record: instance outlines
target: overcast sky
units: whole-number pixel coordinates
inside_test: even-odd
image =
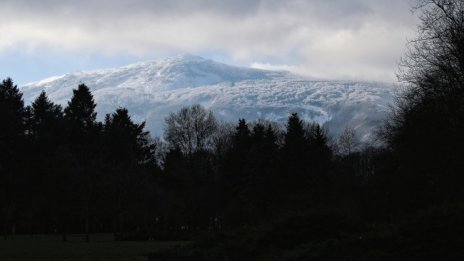
[[[404,52],[406,41],[414,37],[418,20],[410,11],[413,0],[214,0],[44,0],[38,1],[0,0],[0,78],[9,76],[20,85],[24,83],[67,72],[120,66],[133,62],[171,56],[180,53],[189,53],[231,64],[260,68],[289,70],[299,74],[318,78],[386,81],[396,81],[395,73],[398,61]]]

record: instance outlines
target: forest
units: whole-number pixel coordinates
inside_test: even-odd
[[[165,118],[165,130],[162,138],[151,137],[144,129],[144,123],[133,122],[127,109],[121,107],[98,122],[92,95],[85,83],[77,86],[65,108],[52,102],[43,91],[30,106],[25,105],[19,88],[8,77],[0,85],[0,216],[4,239],[16,234],[59,234],[65,242],[69,233],[86,233],[86,241],[94,233],[114,233],[116,240],[186,240],[192,243],[150,255],[151,260],[455,260],[463,257],[464,209],[464,30],[464,6],[461,1],[430,0],[417,7],[422,11],[418,37],[410,42],[408,51],[400,64],[399,78],[403,85],[389,116],[375,134],[381,145],[361,146],[353,129],[349,128],[338,138],[330,138],[322,125],[302,120],[296,112],[289,115],[285,127],[262,119],[253,123],[240,118],[234,123],[217,122],[212,112],[198,105],[187,106]]]

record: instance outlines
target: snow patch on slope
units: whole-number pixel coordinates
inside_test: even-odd
[[[31,103],[42,90],[46,91],[51,100],[65,106],[74,89],[81,83],[85,83],[92,91],[97,104],[98,115],[101,120],[106,113],[110,113],[119,107],[127,107],[135,121],[147,121],[147,127],[155,137],[162,135],[165,117],[170,113],[178,110],[184,105],[199,104],[213,111],[219,119],[236,122],[240,116],[250,121],[262,118],[285,124],[289,113],[298,112],[303,119],[310,121],[316,121],[329,127],[332,134],[337,135],[346,126],[354,127],[365,140],[371,135],[373,130],[383,119],[388,111],[388,105],[392,100],[392,84],[345,81],[331,81],[307,80],[289,73],[237,67],[219,63],[191,55],[180,55],[175,57],[156,61],[142,62],[118,68],[83,72],[76,72],[31,83],[21,87],[26,102]]]

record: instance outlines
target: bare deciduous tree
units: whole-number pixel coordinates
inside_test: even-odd
[[[211,111],[207,110],[200,105],[195,105],[188,107],[184,107],[176,113],[171,113],[165,120],[165,131],[164,138],[172,148],[179,148],[184,154],[191,154],[197,151],[209,149],[213,139],[213,135],[217,129],[217,122]]]
[[[404,89],[396,95],[396,103],[390,116],[379,133],[382,138],[390,145],[396,143],[403,127],[407,126],[408,119],[415,116],[419,108],[434,112],[443,119],[448,119],[447,126],[456,133],[460,127],[464,113],[462,98],[464,94],[464,2],[460,0],[417,0],[417,4],[413,11],[418,12],[421,23],[418,27],[418,36],[408,43],[408,49],[404,57],[400,62],[398,78],[403,84]]]
[[[349,155],[357,149],[360,143],[355,131],[353,128],[348,126],[342,132],[338,138],[338,142],[337,142],[339,153],[343,155]]]
[[[414,8],[414,12],[420,12],[419,16],[421,23],[418,27],[418,36],[408,43],[408,49],[404,57],[400,63],[399,79],[404,82],[420,88],[425,91],[429,88],[433,88],[438,85],[423,85],[432,77],[441,76],[440,80],[444,82],[462,83],[464,78],[464,7],[464,2],[461,0],[418,0],[417,4]]]

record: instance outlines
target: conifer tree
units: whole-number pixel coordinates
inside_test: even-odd
[[[31,154],[28,159],[31,170],[28,178],[30,192],[34,197],[35,201],[33,205],[37,207],[40,214],[40,209],[49,209],[53,216],[47,218],[54,219],[60,219],[61,215],[58,214],[68,196],[64,192],[66,185],[65,181],[67,173],[62,171],[61,166],[56,162],[62,162],[59,155],[63,145],[63,135],[64,131],[63,116],[61,106],[55,104],[49,100],[43,90],[28,108],[30,114],[28,120],[28,132],[31,142],[30,146]]]
[[[145,123],[137,124],[132,121],[126,108],[118,108],[115,113],[106,115],[104,126],[104,132],[107,149],[107,153],[111,158],[111,162],[116,165],[120,165],[135,166],[143,164],[154,164],[153,154],[154,152],[154,145],[150,143],[148,132],[144,131]]]
[[[288,175],[290,180],[296,184],[303,184],[302,180],[306,179],[305,177],[310,166],[307,165],[309,159],[308,148],[308,140],[305,133],[304,124],[303,120],[301,120],[297,113],[292,113],[289,117],[287,122],[286,131],[284,138],[284,142],[282,150],[282,155],[281,159],[283,168],[286,175]]]
[[[251,134],[248,124],[247,124],[245,119],[239,119],[239,122],[236,128],[236,130],[233,136],[234,136],[233,141],[235,150],[241,151],[238,153],[242,153],[247,154],[251,142],[250,138]]]
[[[80,84],[77,89],[73,89],[73,95],[67,106],[64,111],[66,119],[69,121],[70,126],[74,131],[83,132],[83,133],[88,132],[96,125],[96,118],[97,114],[95,111],[96,104],[95,103],[92,95],[88,87],[84,84]]]
[[[22,97],[22,94],[10,78],[5,79],[0,85],[0,117],[4,123],[0,129],[0,147],[3,154],[1,158],[7,162],[10,160],[18,146],[18,145],[22,143],[21,139],[26,135],[26,122],[27,114]]]
[[[17,196],[26,191],[20,191],[24,188],[17,182],[23,178],[18,177],[23,172],[25,165],[21,160],[27,158],[28,153],[26,150],[26,126],[27,112],[24,106],[22,95],[17,87],[9,77],[0,83],[0,118],[3,123],[0,129],[0,209],[3,215],[4,235],[8,235],[13,221],[14,209],[16,205]]]
[[[307,144],[307,140],[305,136],[304,123],[300,118],[297,113],[292,113],[289,117],[287,121],[285,137],[283,150],[291,154],[297,155],[305,150]]]
[[[309,125],[308,130],[309,157],[308,162],[311,165],[313,178],[318,179],[323,176],[326,175],[330,166],[332,155],[332,150],[328,143],[328,138],[326,130],[317,123],[313,123]]]
[[[28,121],[30,132],[29,130],[29,134],[35,139],[39,139],[47,137],[48,140],[53,139],[58,140],[58,138],[53,136],[59,133],[64,131],[59,128],[63,127],[61,123],[63,115],[61,106],[55,104],[49,100],[44,90],[40,94],[28,108],[30,112],[30,116]]]
[[[97,180],[98,170],[97,165],[100,160],[101,148],[99,140],[101,124],[97,123],[95,109],[96,105],[89,89],[85,84],[80,84],[77,89],[73,90],[73,95],[67,106],[64,110],[68,144],[74,164],[70,168],[74,182],[73,187],[75,191],[71,194],[78,194],[81,205],[81,213],[83,222],[83,226],[86,234],[86,241],[89,240],[90,213],[95,210],[95,201],[93,198],[98,187]]]

